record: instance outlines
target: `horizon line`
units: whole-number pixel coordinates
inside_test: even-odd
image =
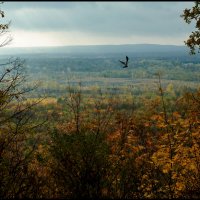
[[[85,44],[77,45],[79,44],[71,45],[60,45],[54,46],[56,45],[50,46],[8,46],[10,45],[2,47],[3,48],[51,48],[55,47],[53,48],[60,47],[76,47],[80,46],[78,47],[83,46],[118,46],[127,45],[125,46],[132,45],[151,45],[166,46],[185,46],[185,45],[169,44],[163,44],[147,43],[139,43],[133,44],[135,43],[129,44],[123,43],[125,44]]]

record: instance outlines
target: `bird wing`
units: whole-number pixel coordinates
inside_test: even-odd
[[[126,65],[126,63],[122,61],[119,60],[119,62],[120,62],[125,65]]]
[[[127,55],[126,57],[126,61],[127,63],[129,59]]]

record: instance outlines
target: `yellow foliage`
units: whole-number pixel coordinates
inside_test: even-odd
[[[163,120],[163,117],[160,115],[153,115],[151,118],[151,120],[157,121],[162,120]]]
[[[181,115],[176,111],[177,112],[173,112],[173,117],[177,118],[177,119],[181,117]]]
[[[176,189],[179,191],[181,191],[185,189],[185,186],[183,182],[176,182]]]
[[[171,169],[171,165],[172,164],[168,163],[164,165],[162,170],[164,174],[165,173],[168,173]]]

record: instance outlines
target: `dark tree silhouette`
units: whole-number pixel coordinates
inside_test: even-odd
[[[40,125],[35,119],[35,113],[33,109],[38,102],[31,102],[26,101],[26,93],[35,88],[33,87],[30,89],[25,87],[24,83],[28,77],[25,73],[24,59],[16,58],[11,58],[0,64],[0,198],[15,198],[32,197],[36,198],[38,194],[34,191],[38,191],[40,182],[35,174],[29,170],[30,163],[33,158],[33,154],[37,148],[38,138],[37,136],[31,137],[35,134],[36,130]],[[12,39],[10,35],[8,35],[9,24],[0,24],[0,47],[3,47],[9,43]],[[0,8],[0,17],[4,17],[4,13]],[[29,144],[31,138],[33,142]]]

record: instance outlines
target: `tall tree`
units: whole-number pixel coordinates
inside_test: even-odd
[[[34,169],[30,169],[30,165],[33,159],[34,152],[37,150],[38,138],[36,135],[36,129],[40,126],[39,122],[36,122],[35,112],[33,109],[37,102],[31,102],[26,101],[26,93],[34,88],[27,89],[24,84],[27,78],[24,68],[24,61],[18,58],[13,58],[0,64],[0,198],[15,198],[30,197],[34,198],[38,197],[38,193],[40,182],[34,173]],[[12,40],[11,36],[7,35],[10,23],[4,24],[0,23],[0,47],[4,47],[6,45]],[[4,13],[0,8],[0,17],[4,18]]]

